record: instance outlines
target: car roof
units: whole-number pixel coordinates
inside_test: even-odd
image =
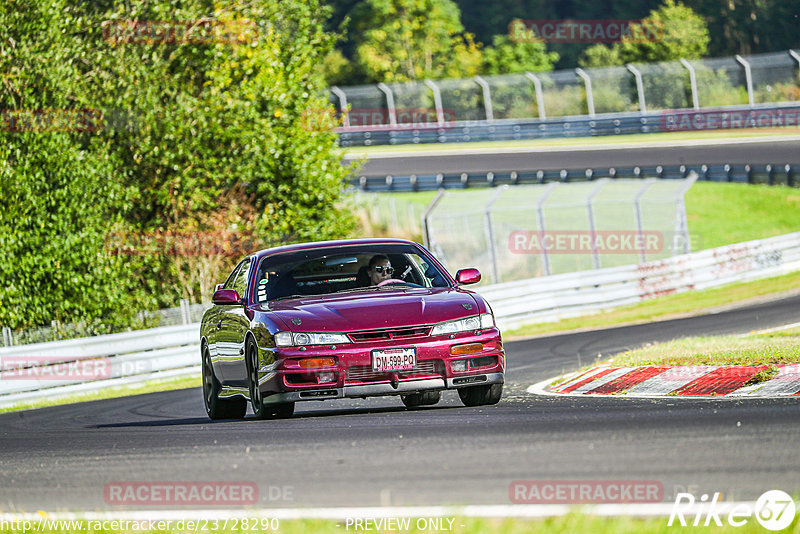
[[[272,254],[285,252],[342,246],[364,245],[385,244],[403,244],[421,246],[414,242],[409,240],[390,238],[362,238],[360,239],[348,239],[301,243],[281,246],[261,250],[255,253],[258,259]]]

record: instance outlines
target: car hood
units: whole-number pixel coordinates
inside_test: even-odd
[[[412,326],[432,324],[478,314],[479,308],[471,293],[453,288],[434,288],[432,289],[378,290],[366,293],[350,293],[282,300],[259,306],[260,310],[275,313],[292,331],[317,332],[342,332]]]

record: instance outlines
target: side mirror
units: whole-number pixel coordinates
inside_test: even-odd
[[[459,270],[456,274],[456,281],[461,285],[465,285],[477,283],[481,280],[481,275],[478,269],[472,268],[468,268]]]
[[[213,295],[212,300],[213,304],[220,305],[235,305],[241,303],[241,299],[237,291],[230,289],[218,289]]]

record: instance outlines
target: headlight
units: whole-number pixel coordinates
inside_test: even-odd
[[[343,344],[352,342],[345,334],[320,333],[304,333],[306,332],[295,333],[284,331],[275,334],[275,342],[276,346],[294,346],[317,345]]]
[[[484,329],[494,327],[494,320],[491,314],[486,313],[479,316],[468,317],[468,318],[438,324],[433,327],[430,335],[438,335],[447,334]]]

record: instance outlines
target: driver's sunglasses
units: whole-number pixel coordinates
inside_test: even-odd
[[[381,274],[385,272],[387,275],[391,275],[394,273],[394,269],[392,267],[388,267],[380,266],[381,265],[373,267],[378,274]]]

